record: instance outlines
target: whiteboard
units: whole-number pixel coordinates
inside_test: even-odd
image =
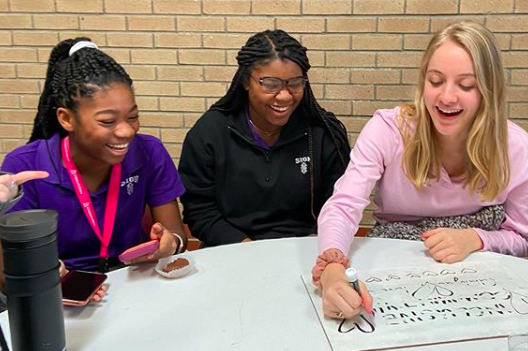
[[[349,320],[335,320],[323,316],[321,295],[311,281],[311,275],[303,275],[302,279],[333,351],[348,351],[380,349],[505,336],[528,332],[528,283],[495,260],[478,262],[463,262],[452,264],[434,264],[429,266],[411,267],[392,269],[358,271],[359,278],[365,282],[374,299],[375,318],[364,312]]]

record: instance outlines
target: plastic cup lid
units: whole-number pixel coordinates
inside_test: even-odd
[[[26,241],[41,238],[56,232],[58,215],[56,211],[52,210],[47,210],[37,209],[35,210],[26,210],[14,212],[0,217],[0,236],[2,240],[19,242],[20,241]]]

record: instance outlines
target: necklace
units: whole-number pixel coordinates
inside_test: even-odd
[[[264,134],[264,135],[268,137],[280,132],[281,129],[280,126],[277,130],[269,132],[263,130],[256,126],[250,118],[249,117],[249,121],[252,126],[259,132]]]

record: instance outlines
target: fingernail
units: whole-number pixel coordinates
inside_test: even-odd
[[[371,308],[365,308],[366,312],[371,315],[374,316],[375,314],[374,310]]]

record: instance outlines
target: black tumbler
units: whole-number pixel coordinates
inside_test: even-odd
[[[65,333],[59,270],[58,252],[56,240],[57,218],[57,212],[50,210],[29,210],[14,212],[0,217],[0,235],[2,242],[4,261],[4,273],[6,281],[6,294],[13,351],[28,351],[39,350],[61,351],[66,349]]]

